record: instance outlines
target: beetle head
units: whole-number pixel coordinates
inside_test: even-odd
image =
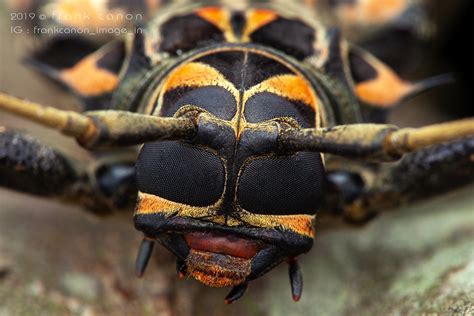
[[[293,258],[310,250],[313,245],[315,212],[318,208],[323,189],[324,169],[321,154],[317,152],[289,151],[279,146],[279,135],[284,128],[311,128],[320,126],[323,116],[321,102],[312,84],[301,68],[286,57],[263,47],[230,45],[205,50],[183,57],[182,63],[167,72],[155,87],[150,87],[149,99],[142,104],[151,114],[167,117],[186,117],[195,122],[196,130],[193,139],[146,143],[141,149],[136,166],[139,195],[134,220],[136,228],[144,233],[148,244],[152,240],[157,240],[177,256],[179,272],[193,277],[201,282],[214,287],[234,286],[230,296],[232,300],[240,296],[248,282],[263,275],[284,260],[290,260],[294,292],[297,299],[301,283]],[[147,257],[149,247],[145,247],[143,258]],[[139,264],[139,273],[144,265]]]
[[[280,152],[277,141],[278,131],[285,123],[274,120],[259,124],[248,124],[237,136],[232,123],[218,118],[205,112],[199,112],[197,116],[198,132],[192,141],[171,141],[148,143],[142,147],[137,163],[137,179],[139,194],[134,220],[136,228],[144,233],[148,240],[157,240],[177,256],[179,273],[188,275],[207,285],[217,287],[234,286],[238,295],[242,290],[242,286],[264,274],[283,261],[309,251],[313,244],[315,212],[319,205],[324,174],[324,167],[319,153],[299,152]]]

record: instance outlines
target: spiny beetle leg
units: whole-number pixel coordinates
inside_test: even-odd
[[[74,168],[71,159],[58,151],[28,135],[0,126],[0,187],[5,187],[27,193],[48,197],[64,197],[74,195],[74,187],[77,187],[80,180],[83,174],[79,167]]]
[[[137,277],[142,277],[146,268],[153,250],[154,245],[154,241],[150,240],[151,239],[144,238],[140,246],[136,261],[136,265],[135,272]]]
[[[177,259],[176,264],[176,268],[178,275],[179,278],[181,279],[185,278],[186,274],[187,274],[186,269],[187,271],[186,263],[183,261],[179,259]]]
[[[296,258],[294,257],[293,257],[289,259],[289,274],[292,293],[292,297],[295,302],[299,301],[301,297],[303,285],[302,274],[298,263]]]
[[[26,193],[34,194],[43,197],[58,198],[66,202],[70,202],[84,206],[86,210],[98,215],[105,215],[124,210],[129,210],[136,199],[135,170],[134,166],[131,162],[131,155],[126,154],[109,158],[105,155],[97,159],[89,165],[82,164],[72,156],[61,152],[29,135],[4,127],[0,125],[0,186]]]
[[[234,287],[233,287],[229,294],[226,296],[225,301],[224,299],[225,304],[230,304],[239,299],[243,296],[247,289],[248,283],[243,283]]]

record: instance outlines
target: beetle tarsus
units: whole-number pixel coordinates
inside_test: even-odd
[[[292,297],[295,302],[299,301],[301,297],[303,285],[302,274],[298,263],[296,258],[290,258],[289,263],[289,274],[292,293]]]
[[[224,301],[226,305],[227,304],[230,304],[239,299],[243,296],[247,289],[248,283],[243,283],[241,284],[236,286],[232,288],[232,289],[226,297]]]
[[[144,238],[140,246],[136,261],[136,265],[135,272],[137,277],[142,277],[144,273],[152,253],[154,245],[154,241],[150,240],[151,239]]]

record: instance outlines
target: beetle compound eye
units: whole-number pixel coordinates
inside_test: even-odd
[[[321,158],[319,153],[300,152],[291,156],[271,157],[262,157],[247,163],[242,172],[239,183],[237,195],[238,200],[242,208],[250,212],[260,214],[275,214],[279,215],[302,214],[314,214],[319,207],[324,175],[324,169]]]
[[[222,161],[218,157],[211,153],[200,148],[174,141],[166,141],[145,144],[140,153],[137,164],[137,175],[138,189],[142,192],[151,194],[176,202],[196,206],[206,206],[214,204],[221,196],[224,186],[225,173]]]

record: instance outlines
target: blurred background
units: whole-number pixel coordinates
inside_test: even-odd
[[[90,216],[77,207],[0,189],[0,315],[399,315],[474,315],[474,185],[452,193],[383,214],[364,226],[329,230],[320,227],[313,250],[300,258],[304,279],[304,290],[300,303],[292,303],[287,268],[284,264],[251,284],[245,297],[229,307],[222,303],[228,289],[210,289],[192,280],[177,280],[173,256],[159,246],[143,280],[134,277],[134,260],[141,236],[133,227],[130,214],[104,218]],[[474,94],[472,86],[474,70],[473,50],[474,14],[472,0],[436,1],[432,0],[430,12],[437,33],[401,58],[411,62],[400,63],[400,54],[405,54],[405,50],[389,49],[390,38],[382,36],[366,43],[373,52],[381,55],[407,79],[418,79],[442,73],[454,73],[458,79],[455,84],[435,89],[399,106],[390,116],[390,121],[402,126],[417,126],[474,115]],[[0,90],[41,103],[73,110],[81,108],[76,100],[22,65],[21,59],[40,43],[26,34],[12,34],[5,2],[0,5]],[[91,161],[91,157],[73,142],[53,132],[4,113],[0,113],[0,124],[21,129],[83,162]]]

